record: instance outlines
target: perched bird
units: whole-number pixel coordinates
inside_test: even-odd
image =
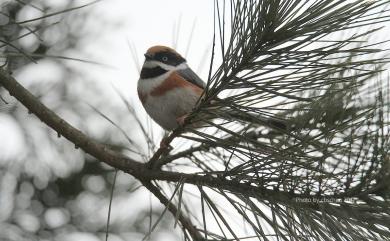
[[[204,91],[206,85],[198,75],[192,71],[183,57],[173,49],[165,46],[153,46],[146,51],[145,55],[145,59],[138,82],[138,95],[146,111],[156,123],[166,130],[173,130],[184,123],[184,120],[193,109]],[[272,128],[281,129],[285,130],[286,126],[284,122],[274,118],[256,115],[239,113],[230,109],[225,109],[225,115],[230,118],[248,122],[264,124]]]
[[[156,123],[166,130],[172,130],[183,124],[185,119],[195,106],[203,92],[206,85],[198,75],[192,71],[183,57],[173,49],[165,46],[153,46],[144,54],[145,59],[138,82],[138,95],[146,111]]]

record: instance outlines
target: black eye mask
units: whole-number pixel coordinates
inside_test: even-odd
[[[186,61],[185,59],[178,55],[174,53],[170,52],[158,52],[160,53],[156,53],[154,57],[155,60],[159,61],[168,65],[176,66]]]

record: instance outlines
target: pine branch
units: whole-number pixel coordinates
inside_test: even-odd
[[[276,201],[280,203],[292,203],[298,198],[302,198],[315,199],[317,196],[302,194],[301,195],[287,192],[273,191],[262,187],[259,182],[256,187],[249,183],[245,183],[235,180],[229,180],[223,177],[214,177],[209,175],[189,174],[156,170],[151,170],[145,165],[121,155],[87,137],[81,132],[70,125],[65,121],[38,101],[35,97],[19,84],[1,68],[0,70],[0,83],[32,113],[33,113],[45,123],[62,136],[66,138],[83,150],[101,161],[132,175],[141,181],[143,185],[149,189],[163,204],[167,205],[167,200],[150,182],[150,180],[160,180],[178,183],[182,182],[196,185],[200,185],[227,191],[241,195],[268,200]],[[194,240],[199,240],[200,234],[194,230],[194,225],[180,213],[179,219],[181,223],[189,232]],[[322,198],[348,198],[348,195],[339,194],[341,195],[322,196]],[[304,205],[320,211],[321,207],[316,204],[310,204]],[[176,216],[177,209],[171,203],[168,208]]]

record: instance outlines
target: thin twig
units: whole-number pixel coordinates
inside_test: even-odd
[[[106,225],[106,241],[108,241],[109,231],[109,226],[110,222],[111,214],[112,203],[113,197],[115,186],[118,170],[116,168],[115,171],[112,187],[111,186],[110,200],[109,204],[108,215]]]

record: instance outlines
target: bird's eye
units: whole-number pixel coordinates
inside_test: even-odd
[[[165,62],[168,61],[168,57],[164,57],[161,59]]]

